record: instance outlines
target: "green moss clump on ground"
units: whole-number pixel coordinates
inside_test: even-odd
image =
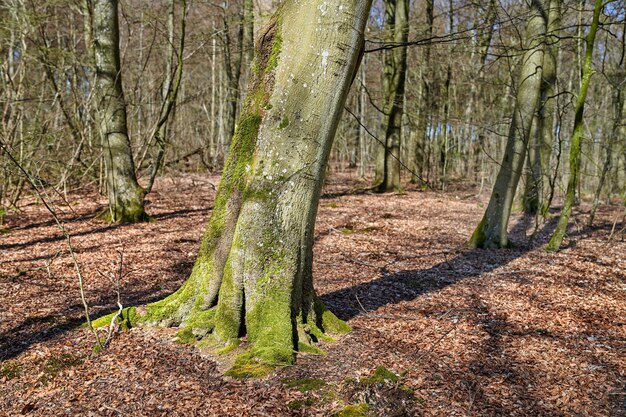
[[[313,398],[305,398],[307,399],[299,400],[295,400],[288,403],[287,407],[292,410],[299,410],[307,406],[311,406],[315,403],[315,399]]]
[[[281,381],[289,388],[294,388],[298,390],[303,393],[320,389],[321,388],[326,385],[326,382],[320,379],[312,378],[304,378],[300,379],[285,379]]]
[[[237,356],[233,365],[225,374],[227,376],[243,379],[244,378],[260,378],[268,375],[275,367],[261,362],[250,353],[246,352]]]
[[[40,378],[40,381],[45,384],[55,378],[62,370],[67,369],[71,367],[79,365],[83,363],[83,359],[77,356],[70,354],[62,354],[58,356],[54,356],[47,360],[44,366],[43,374]]]
[[[375,371],[373,375],[367,378],[361,380],[362,383],[367,384],[382,383],[386,381],[397,382],[399,379],[398,375],[397,375],[383,366],[378,366]]]
[[[16,362],[8,362],[0,367],[0,378],[6,378],[8,381],[14,378],[19,377],[21,373],[22,365]]]
[[[354,404],[346,406],[343,410],[333,414],[333,417],[367,417],[370,409],[369,405],[364,403]]]

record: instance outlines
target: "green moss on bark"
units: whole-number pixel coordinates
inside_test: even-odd
[[[487,238],[485,232],[484,228],[485,224],[485,219],[483,218],[476,228],[471,237],[468,243],[468,246],[473,249],[479,248],[483,248]]]
[[[242,290],[235,281],[230,263],[227,261],[224,271],[224,276],[220,288],[216,315],[215,330],[216,338],[226,344],[230,344],[237,340],[241,326],[243,302],[243,295]]]
[[[351,331],[353,329],[349,325],[342,320],[339,319],[336,315],[326,308],[324,304],[318,299],[317,299],[315,303],[315,308],[317,316],[321,318],[322,331],[337,334],[345,334]]]
[[[295,360],[293,333],[294,329],[291,317],[291,311],[290,298],[288,294],[276,294],[276,297],[272,297],[275,301],[260,302],[251,310],[246,315],[246,328],[249,340],[253,343],[252,354],[265,363],[276,365],[284,365],[293,364]]]
[[[325,355],[326,353],[325,351],[311,344],[300,341],[298,343],[298,353],[304,353],[321,355]]]

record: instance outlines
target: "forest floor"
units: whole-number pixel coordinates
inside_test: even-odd
[[[479,201],[471,191],[443,193],[411,191],[402,195],[350,194],[358,182],[331,178],[320,206],[316,232],[314,277],[316,289],[326,305],[355,329],[334,343],[323,343],[326,355],[298,355],[297,365],[278,369],[265,378],[243,380],[227,378],[211,353],[196,346],[175,343],[173,329],[135,328],[115,336],[106,351],[93,355],[94,336],[78,326],[84,321],[76,274],[63,237],[42,205],[32,204],[8,218],[8,231],[0,237],[0,415],[162,416],[290,416],[366,415],[379,416],[494,416],[626,416],[626,242],[621,238],[607,241],[614,219],[622,213],[622,207],[601,206],[594,228],[584,227],[588,206],[580,206],[562,252],[547,254],[543,248],[554,226],[555,218],[540,227],[531,244],[527,237],[535,229],[532,221],[515,214],[511,220],[513,250],[470,250],[464,245],[483,213],[486,195]],[[210,209],[218,177],[189,176],[159,180],[147,207],[156,222],[135,225],[107,225],[91,219],[105,203],[93,192],[70,193],[73,211],[60,206],[85,278],[86,295],[94,317],[116,309],[116,276],[123,255],[120,295],[125,307],[157,300],[177,289],[189,274]]]

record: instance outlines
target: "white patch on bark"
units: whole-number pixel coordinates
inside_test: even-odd
[[[329,51],[325,50],[323,50],[322,53],[322,58],[321,67],[322,65],[324,76],[326,73],[326,71],[328,63]]]

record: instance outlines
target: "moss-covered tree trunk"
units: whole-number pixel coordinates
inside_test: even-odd
[[[547,22],[547,9],[540,0],[532,0],[531,13],[528,21],[525,34],[526,44],[517,83],[516,101],[502,164],[498,173],[488,206],[481,221],[474,232],[469,242],[470,247],[500,248],[509,246],[507,228],[513,201],[526,156],[527,146],[532,123],[539,99],[542,79],[542,69],[544,54],[544,45]]]
[[[563,208],[556,228],[546,248],[549,251],[558,251],[566,232],[567,227],[574,203],[580,172],[580,158],[582,141],[584,128],[584,120],[583,120],[586,97],[591,78],[593,74],[592,62],[594,45],[599,23],[599,18],[603,5],[603,0],[596,0],[592,23],[586,41],[586,46],[580,90],[577,99],[573,132],[571,137],[569,161],[570,166],[570,170],[567,189]]]
[[[93,38],[93,44],[96,74],[96,85],[97,115],[103,147],[106,169],[107,189],[109,201],[109,211],[105,217],[114,222],[137,222],[147,219],[143,205],[145,192],[137,182],[132,152],[128,135],[126,109],[121,76],[119,43],[118,4],[117,0],[91,0],[91,15],[93,32],[92,36],[87,35],[86,39]]]
[[[380,192],[397,191],[401,190],[400,175],[400,155],[402,120],[404,105],[404,96],[407,62],[407,46],[399,46],[385,51],[384,80],[384,86],[385,98],[383,124],[384,138],[384,147],[380,147],[376,168],[376,190]],[[385,30],[392,34],[392,40],[396,46],[404,44],[408,41],[409,27],[408,23],[409,9],[409,0],[385,0]]]
[[[159,325],[183,327],[181,336],[201,338],[209,335],[226,348],[237,345],[241,336],[246,334],[252,356],[265,363],[282,364],[294,362],[294,351],[314,349],[311,344],[326,334],[350,329],[325,308],[316,296],[312,279],[312,249],[315,221],[322,182],[332,142],[363,44],[363,32],[371,1],[310,0],[306,2],[286,0],[258,37],[251,82],[210,218],[192,274],[178,291],[161,301],[149,305],[138,320]]]
[[[550,164],[553,140],[553,124],[556,101],[554,95],[557,73],[557,57],[559,45],[558,41],[561,23],[561,0],[549,0],[548,21],[545,51],[543,61],[539,108],[535,115],[532,126],[529,142],[527,164],[528,168],[526,178],[523,207],[526,214],[535,215],[540,211],[545,215],[549,209],[548,195],[546,183],[550,177]]]

